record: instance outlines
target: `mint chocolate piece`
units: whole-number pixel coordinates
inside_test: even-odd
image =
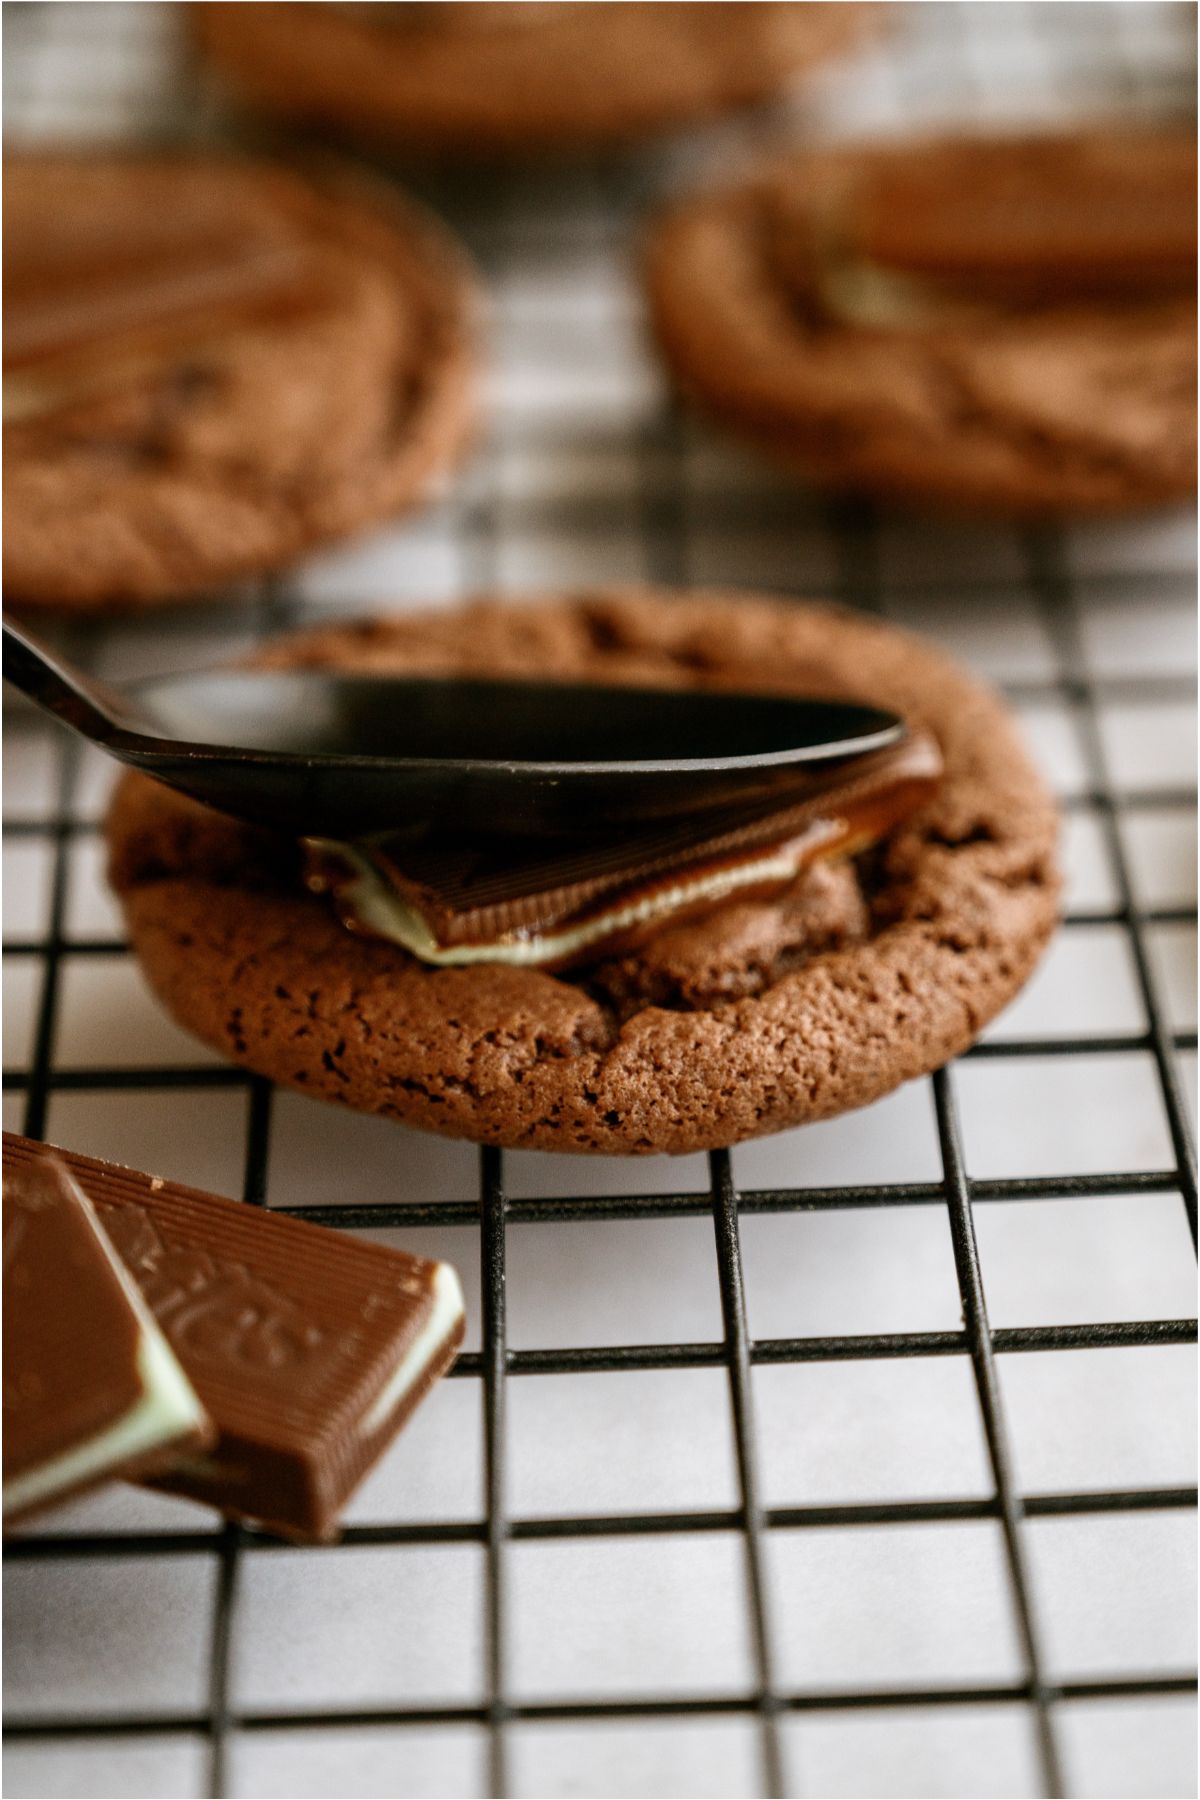
[[[460,1284],[452,1267],[73,1153],[55,1151],[90,1198],[97,1215],[215,1424],[216,1442],[156,1476],[150,1486],[195,1499],[300,1541],[322,1541],[336,1536],[340,1512],[353,1490],[454,1357],[465,1325]],[[29,1140],[4,1134],[5,1170],[27,1168],[48,1152]]]
[[[398,943],[426,963],[443,966],[489,963],[561,968],[636,945],[661,925],[715,907],[730,898],[759,898],[783,891],[816,862],[855,855],[880,839],[931,797],[942,775],[942,756],[932,733],[913,730],[878,751],[797,773],[793,791],[753,806],[737,805],[569,844],[453,831],[382,833],[350,843],[314,838],[304,840],[306,885],[315,893],[328,892],[346,929]]]
[[[109,1479],[159,1470],[185,1451],[200,1449],[212,1433],[202,1407],[144,1299],[99,1224],[92,1207],[61,1162],[33,1144],[28,1157],[10,1160],[6,1138],[4,1165],[3,1265],[4,1272],[3,1511],[5,1527]]]

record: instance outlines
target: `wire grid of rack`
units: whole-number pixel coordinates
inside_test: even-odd
[[[634,302],[610,275],[648,197],[713,152],[732,155],[762,128],[753,121],[640,161],[431,189],[471,243],[494,290],[497,369],[490,441],[460,487],[430,516],[248,592],[238,610],[188,609],[159,624],[70,628],[63,642],[106,674],[204,658],[290,624],[405,600],[623,576],[672,582],[732,580],[842,601],[963,636],[961,647],[1001,666],[1005,688],[1049,746],[1066,729],[1078,767],[1063,807],[1107,872],[1069,907],[1059,945],[1107,939],[1126,968],[1128,1015],[1119,1028],[1089,1016],[1077,976],[1029,1032],[996,1030],[928,1084],[937,1164],[924,1179],[889,1179],[886,1136],[864,1180],[806,1154],[812,1134],[789,1134],[785,1179],[739,1178],[739,1152],[714,1152],[701,1173],[580,1162],[561,1178],[511,1180],[518,1158],[483,1149],[468,1197],[414,1198],[399,1157],[399,1200],[362,1192],[347,1170],[347,1200],[292,1206],[275,1177],[285,1099],[259,1078],[187,1055],[178,1038],[139,1057],[101,1017],[72,1059],[85,968],[125,961],[124,942],[75,892],[96,860],[97,766],[17,710],[8,736],[19,806],[5,828],[17,884],[41,895],[5,945],[26,1052],[6,1059],[6,1123],[53,1140],[71,1106],[134,1097],[170,1161],[180,1141],[204,1135],[200,1098],[219,1094],[239,1109],[241,1195],[341,1228],[405,1233],[453,1227],[478,1236],[480,1335],[453,1373],[482,1391],[482,1505],[461,1516],[352,1523],[325,1571],[372,1550],[475,1546],[483,1558],[478,1691],[459,1701],[395,1690],[368,1705],[239,1696],[234,1673],[249,1569],[293,1557],[294,1581],[317,1580],[310,1558],[198,1511],[139,1527],[137,1514],[82,1512],[8,1545],[9,1567],[29,1584],[21,1618],[42,1607],[54,1571],[138,1574],[175,1560],[214,1567],[201,1670],[189,1704],[127,1704],[115,1649],[112,1691],[98,1703],[67,1704],[52,1686],[63,1644],[50,1643],[36,1694],[22,1686],[19,1624],[9,1642],[11,1791],[100,1792],[87,1780],[164,1782],[136,1791],[286,1793],[297,1763],[270,1763],[272,1743],[397,1732],[429,1753],[406,1773],[406,1749],[380,1750],[382,1792],[634,1792],[588,1728],[739,1725],[742,1774],[703,1774],[678,1735],[659,1792],[926,1792],[893,1745],[888,1786],[822,1786],[797,1723],[840,1717],[862,1734],[881,1718],[1019,1713],[1033,1727],[1021,1778],[1033,1793],[1144,1791],[1138,1781],[1189,1782],[1177,1758],[1104,1789],[1063,1738],[1078,1705],[1165,1700],[1194,1692],[1194,1673],[1172,1655],[1121,1656],[1102,1673],[1063,1667],[1031,1560],[1031,1531],[1040,1520],[1173,1517],[1196,1505],[1188,1482],[1030,1487],[1018,1467],[1002,1375],[1012,1362],[1052,1353],[1187,1346],[1196,1322],[1164,1313],[1005,1326],[990,1322],[980,1224],[995,1209],[1169,1197],[1196,1236],[1195,1166],[1181,1070],[1195,1049],[1162,948],[1195,925],[1186,895],[1151,891],[1139,858],[1155,834],[1174,843],[1195,814],[1187,770],[1136,770],[1138,739],[1191,705],[1193,678],[1173,662],[1191,602],[1191,553],[1178,519],[1092,532],[920,530],[864,507],[799,498],[676,413],[637,341]],[[832,72],[816,105],[842,128],[991,110],[1053,113],[1115,103],[1148,113],[1189,103],[1188,7],[934,5],[912,9],[856,73]],[[791,1679],[773,1546],[897,1526],[938,1537],[970,1521],[997,1530],[1015,1651],[1004,1680],[962,1676],[951,1658],[929,1680]],[[520,1546],[596,1540],[727,1545],[740,1557],[748,1646],[742,1682],[580,1683],[575,1693],[513,1677]],[[722,1372],[734,1455],[728,1505],[514,1510],[509,1493],[511,1389],[537,1376],[615,1376],[698,1370]],[[987,1461],[978,1493],[771,1504],[756,1413],[763,1370],[893,1364],[913,1372],[931,1358],[969,1365]],[[711,1220],[720,1327],[706,1339],[523,1346],[510,1341],[506,1272],[517,1227],[604,1227],[647,1220]],[[8,123],[33,136],[179,133],[219,136],[224,124],[209,94],[180,69],[169,7],[6,6]],[[934,1329],[818,1330],[797,1304],[792,1332],[751,1330],[742,1239],[758,1220],[812,1216],[914,1219],[937,1211],[947,1219],[960,1318]],[[1132,1160],[1035,1161],[1047,1131],[1018,1098],[1009,1130],[1033,1137],[1032,1168],[983,1152],[972,1135],[1005,1101],[963,1091],[983,1066],[1051,1079],[1065,1065],[1083,1072],[1078,1105],[1157,1117]],[[539,1776],[520,1747],[523,1730],[582,1727],[582,1764]],[[140,1743],[191,1745],[187,1771],[119,1761]],[[937,1791],[1000,1792],[978,1749]],[[470,1734],[469,1772],[437,1748]],[[247,1742],[266,1747],[251,1778],[233,1752]],[[1113,1089],[1133,1065],[1154,1078]],[[890,1280],[911,1276],[901,1250]],[[581,453],[579,482],[561,478]]]

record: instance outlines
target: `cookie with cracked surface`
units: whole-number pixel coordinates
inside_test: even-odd
[[[282,566],[307,549],[422,501],[462,457],[471,436],[476,283],[464,255],[440,224],[382,184],[338,171],[308,176],[270,165],[215,157],[21,154],[6,160],[4,517],[4,582],[9,602],[79,610],[157,604]]]
[[[854,43],[860,32],[865,6],[821,3],[697,4],[526,4],[512,0],[507,4],[369,5],[205,3],[192,8],[196,40],[242,100],[260,111],[368,141],[472,157],[577,149],[631,140],[779,93],[807,66]]]
[[[1135,509],[1189,496],[1196,481],[1196,146],[1192,132],[1157,132],[928,141],[843,147],[776,160],[732,187],[685,202],[659,222],[646,249],[646,281],[659,342],[683,394],[774,458],[821,485],[950,509],[1026,517]]]
[[[519,967],[429,968],[392,943],[349,935],[326,899],[304,890],[296,845],[230,821],[134,774],[120,784],[108,821],[110,873],[146,976],[175,1018],[233,1060],[301,1091],[447,1135],[507,1146],[613,1153],[686,1152],[730,1143],[860,1107],[963,1050],[1027,979],[1054,927],[1058,893],[1055,808],[1002,702],[927,642],[860,615],[751,597],[631,589],[526,605],[481,602],[464,612],[379,620],[298,634],[265,647],[260,660],[269,667],[333,666],[368,671],[509,675],[853,696],[897,710],[938,737],[946,768],[935,798],[870,853],[843,864],[815,867],[775,899],[729,902],[704,919],[669,923],[639,950],[558,975]]]

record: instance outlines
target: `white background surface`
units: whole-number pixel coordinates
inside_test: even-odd
[[[1193,529],[1182,515],[1079,527],[1061,538],[1108,771],[1090,762],[1083,715],[1057,681],[1063,616],[1032,584],[1028,542],[1001,528],[844,519],[698,428],[672,420],[641,326],[629,245],[644,199],[741,150],[758,128],[736,125],[614,168],[481,176],[436,193],[480,253],[491,294],[492,435],[454,494],[419,518],[315,558],[269,596],[78,634],[73,646],[118,677],[235,653],[278,622],[450,601],[482,580],[505,591],[648,576],[857,598],[936,636],[1013,693],[1041,763],[1065,800],[1070,910],[1097,921],[1068,926],[991,1041],[1094,1037],[1103,1050],[960,1062],[952,1075],[972,1178],[1170,1171],[1174,1160],[1104,818],[1086,797],[1106,774],[1126,798],[1117,826],[1139,904],[1176,915],[1194,902],[1195,825],[1170,795],[1193,782]],[[485,1698],[483,1547],[467,1542],[241,1552],[229,1644],[229,1791],[240,1795],[485,1794],[487,1736],[478,1722],[237,1729],[241,1715],[478,1707]],[[218,1560],[197,1540],[189,1553],[20,1561],[7,1572],[7,1708],[16,1719],[161,1719],[160,1731],[9,1742],[9,1795],[200,1795],[210,1790],[208,1719]],[[19,712],[6,736],[5,807],[10,822],[69,815],[52,1062],[84,1084],[52,1094],[49,1138],[228,1193],[241,1192],[248,1102],[242,1085],[87,1087],[88,1071],[218,1066],[159,1011],[127,955],[82,953],[119,935],[96,836],[109,770],[90,755],[65,789],[61,741]],[[785,1694],[1015,1683],[1024,1678],[1001,1535],[994,1518],[772,1529],[765,1550],[776,1690]],[[506,1551],[505,1696],[517,1702],[746,1695],[754,1685],[744,1558],[736,1529],[520,1541]],[[1188,7],[930,5],[892,11],[890,41],[816,82],[797,123],[809,132],[1112,109],[1147,111],[1191,93]],[[969,1361],[963,1353],[756,1365],[752,1390],[762,1499],[771,1508],[990,1497],[995,1493]],[[731,1513],[740,1502],[727,1379],[713,1367],[538,1375],[509,1380],[505,1509],[516,1520],[667,1511]],[[990,1321],[999,1329],[1177,1318],[1194,1312],[1194,1270],[1181,1200],[1164,1191],[979,1202],[975,1214]],[[753,1338],[958,1332],[962,1311],[942,1204],[743,1214],[748,1323]],[[509,1346],[514,1350],[721,1341],[711,1218],[698,1215],[508,1226]],[[1002,1398],[1023,1493],[1185,1487],[1194,1477],[1193,1351],[1170,1345],[1000,1355]],[[1051,1681],[1176,1673],[1193,1666],[1192,1514],[1164,1509],[1031,1519],[1024,1538]],[[1028,1707],[992,1705],[800,1710],[781,1726],[788,1791],[813,1795],[1039,1794],[1041,1779]],[[84,138],[178,128],[181,96],[171,7],[8,7],[9,132]],[[516,1721],[506,1733],[515,1794],[752,1795],[763,1791],[757,1724],[735,1713]],[[267,1199],[274,1204],[478,1199],[478,1153],[281,1093],[273,1102]],[[939,1182],[942,1170],[930,1085],[923,1082],[855,1116],[736,1149],[732,1166],[743,1190]],[[484,1506],[481,1382],[473,1373],[443,1384],[352,1505],[355,1525],[481,1520]],[[1069,1700],[1054,1709],[1071,1794],[1194,1793],[1194,1708],[1187,1696]],[[34,944],[54,905],[55,842],[45,834],[9,838],[5,862],[5,1069],[29,1068],[46,976]],[[706,1159],[599,1162],[519,1154],[504,1158],[509,1199],[707,1192]],[[44,1533],[214,1533],[217,1520],[187,1504],[115,1489],[47,1520]],[[1156,995],[1174,1031],[1194,1030],[1194,930],[1175,916],[1146,927]],[[471,1310],[468,1351],[480,1346],[477,1224],[433,1222],[385,1236],[459,1265]],[[203,89],[191,112],[204,131],[216,116]],[[5,1122],[21,1129],[25,1101],[11,1093]]]

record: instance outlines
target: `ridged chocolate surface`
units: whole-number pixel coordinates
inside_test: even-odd
[[[432,1317],[437,1263],[67,1151],[55,1151],[90,1198],[106,1232],[139,1286],[219,1433],[213,1451],[166,1474],[154,1484],[304,1540],[328,1538],[351,1491],[452,1357],[463,1332],[461,1314],[436,1345],[397,1407],[379,1422],[368,1422],[373,1405]],[[5,1133],[5,1168],[35,1168],[47,1152],[40,1144]]]

